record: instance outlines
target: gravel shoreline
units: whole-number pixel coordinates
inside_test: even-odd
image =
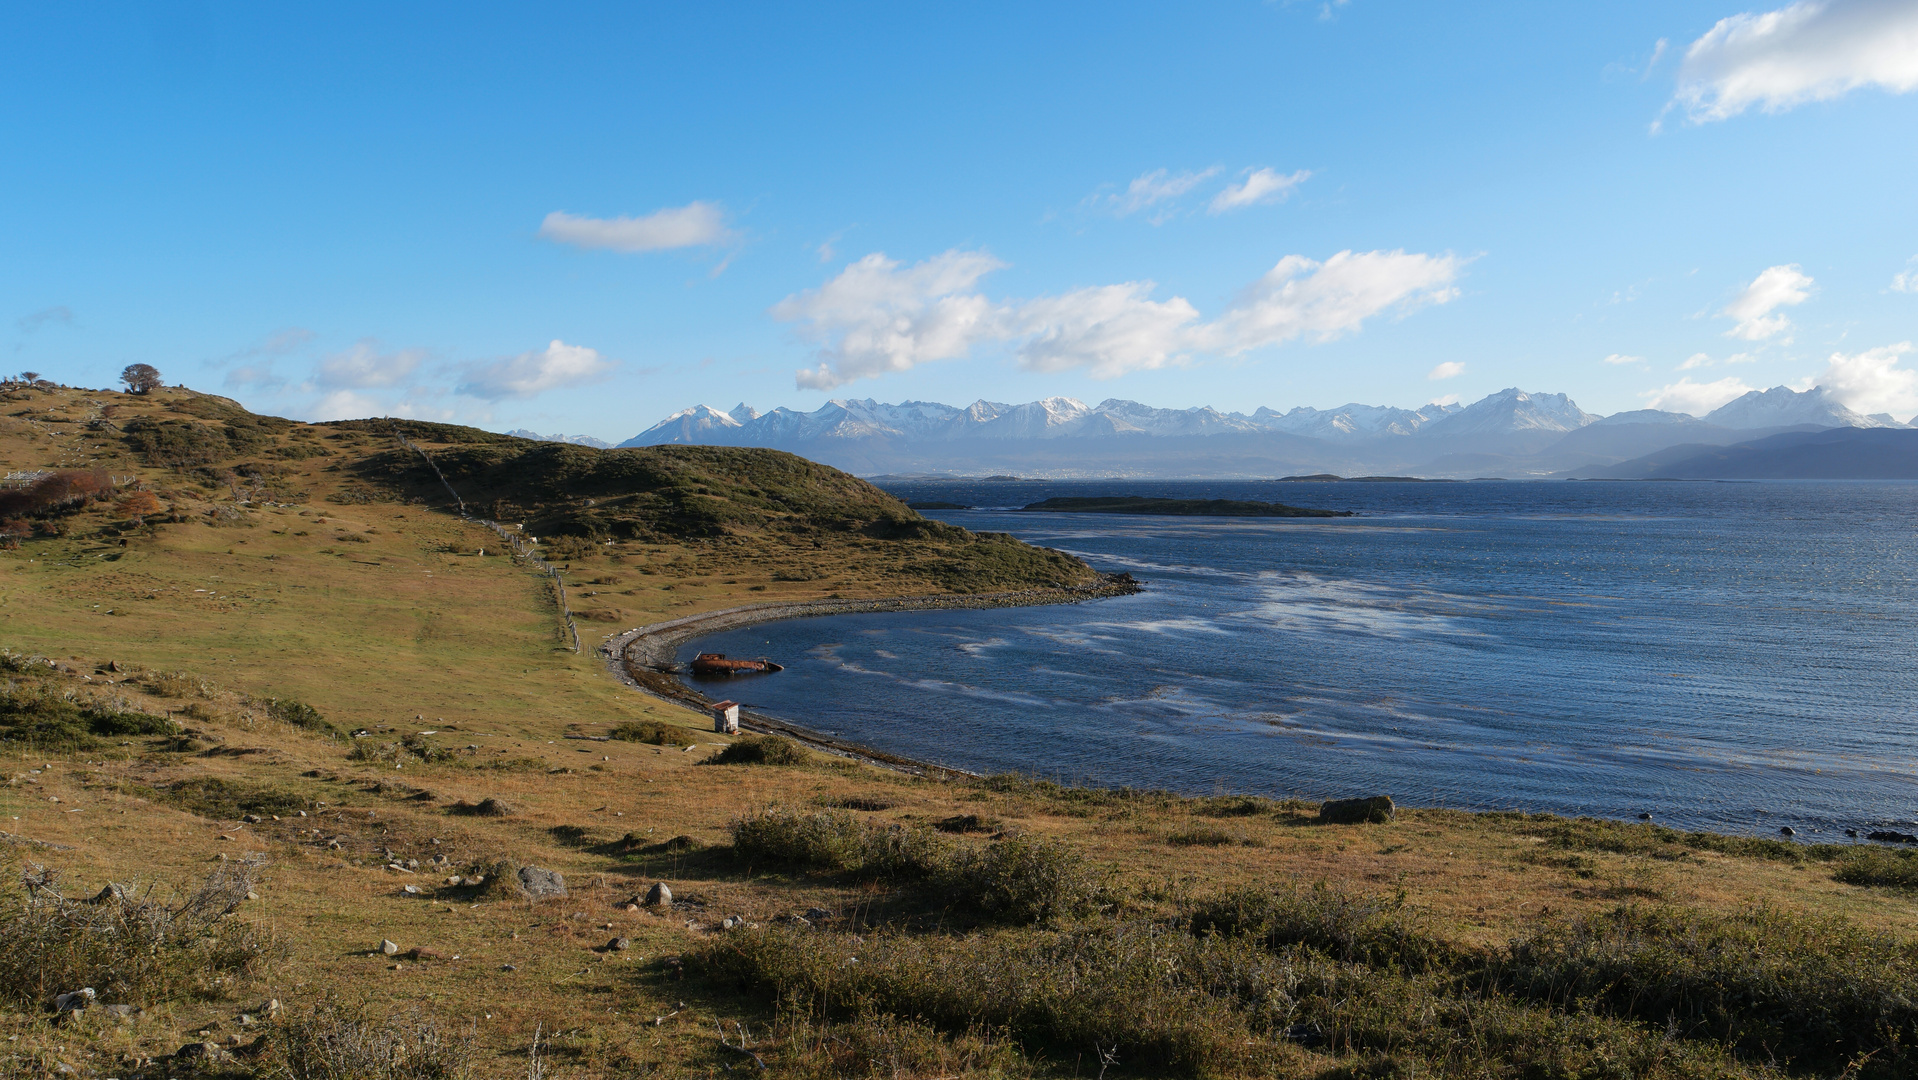
[[[786,619],[857,613],[1004,608],[1070,603],[1138,593],[1142,586],[1129,574],[1101,574],[1096,582],[1084,586],[1022,590],[993,594],[898,597],[856,600],[838,599],[762,603],[687,616],[609,635],[598,650],[613,674],[629,687],[671,702],[703,710],[711,706],[712,700],[675,678],[677,647],[693,638],[750,625]],[[963,771],[918,761],[853,744],[770,717],[741,711],[742,730],[783,735],[824,750],[923,775],[970,775]]]

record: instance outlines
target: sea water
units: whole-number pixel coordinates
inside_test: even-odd
[[[1141,594],[1064,606],[839,616],[771,623],[707,637],[685,648],[778,659],[785,672],[733,681],[722,692],[768,714],[886,751],[978,772],[1017,771],[1074,783],[1317,798],[1385,793],[1411,805],[1653,818],[1675,826],[1835,838],[1846,828],[1913,827],[1918,799],[1918,485],[1899,483],[1472,482],[1447,483],[1104,482],[891,483],[895,495],[986,508],[927,514],[971,529],[1004,531],[1142,580]],[[1122,495],[1273,500],[1358,513],[1341,519],[1245,519],[1032,513],[1009,509],[1055,495]]]

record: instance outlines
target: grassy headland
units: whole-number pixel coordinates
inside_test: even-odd
[[[1388,825],[1321,825],[1310,803],[1066,788],[1019,777],[923,779],[787,745],[712,736],[704,717],[631,691],[563,644],[545,579],[499,551],[497,535],[448,513],[445,489],[383,422],[314,426],[253,416],[221,398],[13,388],[0,411],[0,451],[10,471],[103,468],[113,489],[0,525],[15,541],[0,557],[0,859],[9,863],[0,890],[0,1074],[173,1077],[206,1074],[365,1077],[710,1075],[763,1062],[791,1076],[1765,1077],[1910,1075],[1918,1029],[1918,861],[1900,848],[1802,844],[1544,816],[1405,809]],[[781,454],[697,449],[599,452],[404,423],[471,507],[539,537],[588,623],[615,629],[759,601],[988,591],[1091,580],[1078,562],[1009,540],[931,526],[866,484]],[[49,998],[84,985],[135,1011],[58,1020]],[[513,883],[528,864],[564,874],[567,898],[528,900]],[[231,1060],[162,1057],[206,1041]],[[672,907],[642,903],[655,882],[674,893]],[[139,888],[86,905],[110,881]]]

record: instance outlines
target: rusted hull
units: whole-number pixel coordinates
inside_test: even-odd
[[[746,660],[728,659],[722,654],[700,654],[690,665],[693,674],[700,676],[728,676],[732,675],[777,672],[783,670],[783,666],[764,659]]]

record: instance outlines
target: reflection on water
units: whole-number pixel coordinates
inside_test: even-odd
[[[1538,809],[1629,818],[1645,810],[1672,824],[1769,831],[1788,823],[1815,838],[1850,825],[1909,824],[1918,813],[1918,667],[1909,660],[1918,644],[1918,486],[1903,484],[1574,484],[1368,485],[1163,484],[991,484],[901,495],[1009,506],[1057,495],[1110,493],[1272,499],[1362,511],[1362,518],[1311,522],[940,512],[941,519],[1071,551],[1105,570],[1131,570],[1149,585],[1139,596],[1061,607],[841,616],[770,624],[706,638],[685,649],[774,656],[789,670],[726,692],[766,712],[888,750],[979,771],[1019,770],[1073,782],[1322,797],[1385,791],[1411,804]]]

